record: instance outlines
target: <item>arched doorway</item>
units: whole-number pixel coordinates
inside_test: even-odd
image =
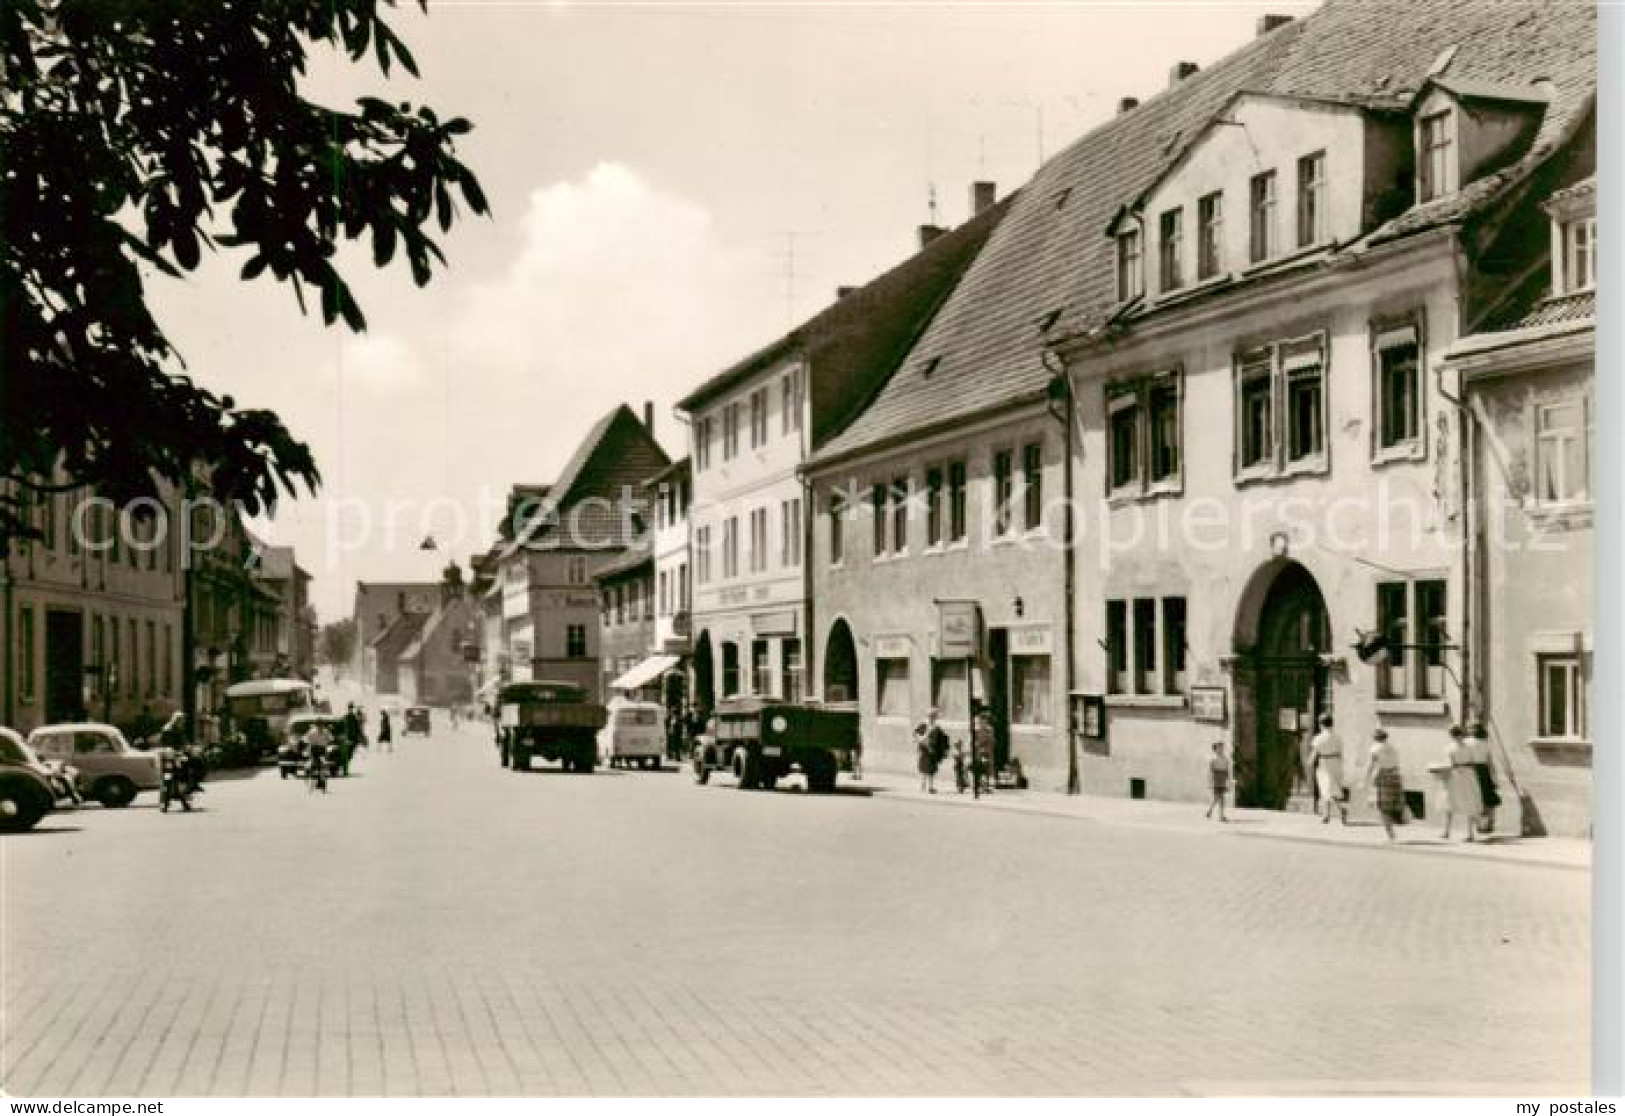
[[[1257,572],[1243,599],[1236,628],[1237,658],[1235,679],[1237,695],[1236,740],[1237,804],[1283,810],[1295,795],[1309,796],[1305,751],[1317,717],[1329,709],[1330,697],[1323,655],[1330,647],[1330,621],[1323,596],[1312,574],[1299,563],[1279,559]]]
[[[856,702],[859,697],[859,689],[856,646],[851,630],[844,618],[838,618],[832,626],[826,641],[823,672],[823,697],[826,702]]]
[[[715,709],[714,663],[711,640],[708,631],[702,631],[696,641],[693,654],[694,704],[703,716],[708,714]]]

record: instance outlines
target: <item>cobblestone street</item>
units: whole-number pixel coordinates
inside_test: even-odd
[[[514,775],[499,769],[485,728],[435,733],[368,756],[325,797],[267,772],[210,782],[199,814],[160,815],[148,794],[125,812],[90,807],[3,842],[3,1086],[12,1095],[867,1094],[1357,1092],[1560,1092],[1584,1087],[1588,1074],[1589,875],[1559,868],[1283,841],[1235,840],[1011,811],[952,809],[879,791],[742,793],[723,779],[701,789],[683,772]]]

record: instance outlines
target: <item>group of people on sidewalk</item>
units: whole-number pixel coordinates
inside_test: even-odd
[[[1466,841],[1475,841],[1479,835],[1493,833],[1495,810],[1501,803],[1489,741],[1481,722],[1469,726],[1453,725],[1450,730],[1450,744],[1444,762],[1428,768],[1444,782],[1445,818],[1443,837],[1449,839],[1456,818],[1461,818],[1466,828]],[[1316,798],[1316,809],[1325,825],[1330,823],[1334,810],[1346,826],[1351,792],[1344,761],[1346,749],[1330,714],[1319,718],[1319,730],[1310,742],[1308,759]],[[1406,802],[1398,749],[1391,743],[1385,729],[1378,727],[1373,732],[1362,783],[1367,787],[1389,840],[1395,839],[1395,826],[1405,822]],[[1222,741],[1216,741],[1208,765],[1212,797],[1206,816],[1211,818],[1217,810],[1220,822],[1226,822],[1225,799],[1231,788],[1231,766]]]
[[[935,778],[943,762],[952,754],[956,789],[959,794],[971,789],[979,793],[990,793],[995,783],[996,739],[991,718],[985,710],[979,710],[972,719],[971,748],[968,757],[964,741],[954,741],[950,746],[948,735],[939,723],[939,709],[931,708],[926,720],[915,725],[914,738],[921,793],[936,794]]]

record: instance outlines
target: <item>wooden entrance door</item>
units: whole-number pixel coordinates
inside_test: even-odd
[[[1329,708],[1328,675],[1321,656],[1329,647],[1329,620],[1324,600],[1311,574],[1295,562],[1280,571],[1265,597],[1259,617],[1258,637],[1246,675],[1252,688],[1253,740],[1242,744],[1250,754],[1237,789],[1241,804],[1283,810],[1295,796],[1310,796],[1306,751],[1317,718]]]

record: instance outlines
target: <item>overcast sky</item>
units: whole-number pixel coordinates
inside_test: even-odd
[[[441,243],[450,264],[427,289],[414,288],[403,265],[379,274],[363,252],[345,257],[370,329],[359,337],[302,317],[287,287],[235,280],[242,261],[225,252],[183,283],[155,280],[155,306],[196,378],[248,405],[273,407],[314,449],[327,481],[321,497],[284,504],[267,534],[296,547],[323,623],[348,613],[355,580],[427,580],[488,544],[493,505],[512,483],[550,481],[594,419],[620,402],[656,404],[656,433],[675,458],[686,450],[670,404],[693,385],[825,306],[838,285],[862,283],[910,254],[934,190],[940,224],[963,222],[972,180],[994,180],[1001,196],[1026,181],[1038,164],[1111,114],[1119,97],[1153,95],[1179,60],[1209,64],[1248,40],[1261,13],[1308,14],[1314,3],[1171,3],[678,5],[439,0],[425,17],[411,4],[393,22],[414,51],[423,77],[392,82],[387,92],[475,122],[459,151],[485,185],[494,216],[461,224]],[[318,70],[312,91],[335,102],[385,86],[372,68]],[[418,549],[427,529],[441,550]]]

